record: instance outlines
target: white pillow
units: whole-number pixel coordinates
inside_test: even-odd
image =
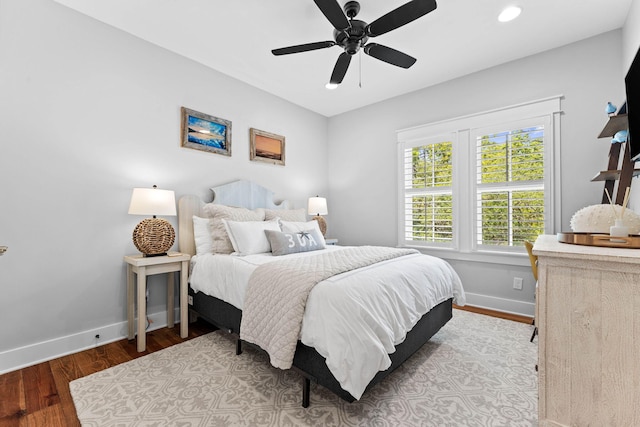
[[[213,249],[211,233],[209,226],[209,218],[202,218],[197,216],[193,216],[193,229],[196,253],[198,255],[206,253],[212,253]]]
[[[265,230],[280,231],[279,225],[277,221],[235,221],[222,219],[232,244],[235,254],[241,256],[253,254],[271,252],[271,247],[265,233]]]
[[[264,210],[260,209],[254,211],[244,208],[227,206],[208,203],[203,206],[202,213],[211,219],[210,225],[210,229],[212,240],[212,253],[231,254],[234,250],[222,219],[238,221],[264,221]]]

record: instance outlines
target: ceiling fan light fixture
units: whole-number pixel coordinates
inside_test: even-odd
[[[499,14],[498,19],[501,22],[509,22],[515,19],[521,14],[522,10],[522,8],[518,6],[508,6]]]
[[[337,88],[338,86],[338,84],[336,83],[332,83],[330,82],[325,85],[325,88],[329,90],[333,90]]]

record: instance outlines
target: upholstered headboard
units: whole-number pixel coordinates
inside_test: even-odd
[[[253,209],[259,208],[272,209],[289,209],[289,202],[285,200],[279,203],[275,203],[273,199],[275,193],[249,180],[239,180],[230,183],[210,188],[213,193],[213,199],[212,203],[223,205]],[[203,216],[202,208],[206,204],[200,197],[193,195],[185,195],[179,199],[178,206],[178,242],[180,252],[195,255],[195,247],[193,227],[193,216]]]

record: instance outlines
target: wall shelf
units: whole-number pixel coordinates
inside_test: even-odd
[[[622,130],[626,130],[628,127],[628,123],[627,114],[617,114],[619,115],[610,116],[609,120],[597,138],[613,137],[618,131]]]
[[[605,181],[601,204],[609,204],[609,195],[615,204],[623,205],[626,189],[631,186],[631,178],[640,174],[640,170],[634,168],[634,162],[631,161],[627,145],[626,143],[611,143],[610,146],[607,170],[599,172],[591,181]],[[611,138],[619,131],[628,129],[628,119],[627,114],[617,114],[609,117],[598,138]]]
[[[596,181],[617,180],[620,178],[621,170],[607,170],[599,172],[591,181],[593,182]],[[632,176],[635,177],[640,175],[640,169],[634,169]]]

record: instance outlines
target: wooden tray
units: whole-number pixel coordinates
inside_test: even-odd
[[[607,247],[630,248],[635,248],[640,249],[640,235],[631,235],[627,237],[613,237],[605,233],[587,233],[565,232],[557,233],[558,242],[582,245]]]

